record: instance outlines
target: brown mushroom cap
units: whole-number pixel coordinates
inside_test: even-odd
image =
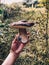
[[[33,26],[35,23],[31,22],[27,22],[26,20],[21,20],[23,21],[14,22],[10,24],[10,27],[19,28],[25,28]]]

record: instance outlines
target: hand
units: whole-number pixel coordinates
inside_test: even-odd
[[[19,54],[27,43],[23,44],[23,43],[18,41],[17,39],[19,35],[18,33],[15,37],[15,38],[12,42],[11,48],[11,52],[13,52],[17,54]],[[29,33],[27,33],[27,37],[29,38]]]

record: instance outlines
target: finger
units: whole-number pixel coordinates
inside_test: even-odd
[[[31,33],[27,32],[27,36],[29,39],[30,34]]]
[[[16,53],[20,53],[24,47],[26,45],[24,44],[22,42],[16,51]]]
[[[19,34],[17,34],[12,42],[13,43],[17,42],[17,37],[18,39]]]
[[[28,35],[31,33],[27,32],[27,36]]]

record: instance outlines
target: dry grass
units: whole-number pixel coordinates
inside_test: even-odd
[[[28,12],[33,11],[42,11],[40,12],[45,13],[46,10],[45,7],[41,8],[33,8],[29,7],[31,8],[23,8],[21,9],[27,12],[28,10]]]

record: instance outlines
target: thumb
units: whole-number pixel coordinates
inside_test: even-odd
[[[27,36],[29,39],[30,34],[31,33],[27,32]]]

